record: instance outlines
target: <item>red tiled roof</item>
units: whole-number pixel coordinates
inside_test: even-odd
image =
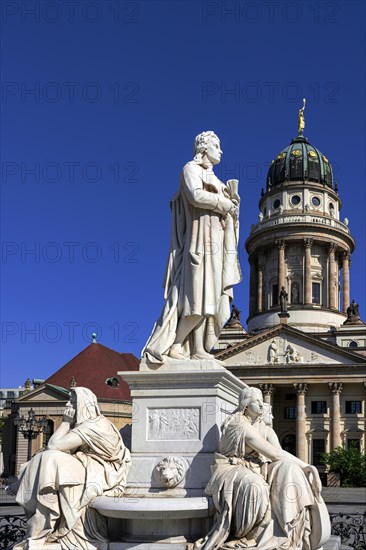
[[[139,369],[139,361],[132,353],[120,353],[98,343],[92,343],[46,380],[46,383],[63,387],[67,389],[70,388],[70,381],[75,376],[76,385],[89,388],[100,399],[105,399],[129,401],[131,398],[128,385],[117,374],[118,371],[135,371]],[[114,377],[118,379],[118,387],[114,388],[106,384],[106,380]]]

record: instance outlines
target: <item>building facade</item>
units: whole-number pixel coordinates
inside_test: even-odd
[[[14,421],[18,415],[28,420],[30,410],[36,422],[44,419],[47,423],[42,431],[34,434],[34,438],[31,442],[31,454],[34,454],[47,445],[49,439],[56,429],[60,426],[65,408],[70,396],[70,388],[77,386],[86,386],[97,396],[101,412],[121,431],[126,445],[129,446],[130,430],[132,419],[132,406],[130,392],[128,386],[116,372],[139,370],[139,361],[133,354],[125,353],[120,353],[94,341],[66,364],[44,381],[39,380],[32,386],[29,379],[26,383],[22,394],[14,398],[4,412],[3,443],[3,467],[0,473],[4,477],[11,477],[18,473],[21,465],[27,461],[28,449],[28,441]]]
[[[272,404],[275,429],[284,448],[323,470],[320,461],[321,454],[342,445],[348,446],[352,444],[365,451],[366,447],[365,411],[366,405],[366,325],[361,321],[357,303],[351,302],[350,283],[350,258],[356,246],[346,219],[341,221],[341,201],[330,162],[304,135],[304,108],[299,111],[299,128],[297,137],[277,155],[270,165],[266,183],[259,201],[259,222],[252,226],[246,245],[250,267],[248,333],[237,321],[229,323],[222,333],[216,351],[217,358],[223,361],[226,367],[249,384],[262,388],[265,401]]]

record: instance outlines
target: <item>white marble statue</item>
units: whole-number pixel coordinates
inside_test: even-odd
[[[330,536],[330,527],[329,516],[321,496],[321,483],[317,469],[283,450],[274,431],[270,425],[271,421],[265,408],[261,391],[255,388],[244,388],[239,399],[239,406],[223,424],[219,448],[212,471],[212,476],[206,488],[206,494],[212,496],[216,512],[214,524],[208,535],[195,543],[194,550],[207,550],[255,548],[257,550],[313,550],[319,548]]]
[[[57,542],[63,550],[108,550],[105,519],[87,505],[94,499],[102,495],[121,496],[125,487],[127,475],[130,464],[130,453],[124,445],[119,432],[100,412],[96,397],[88,388],[76,387],[71,390],[71,397],[63,416],[63,420],[60,426],[50,438],[47,449],[37,454],[23,466],[19,477],[16,501],[24,508],[28,522],[26,540],[16,545],[13,549],[40,550],[48,543]]]
[[[232,287],[241,281],[241,273],[237,255],[239,199],[237,180],[229,180],[225,186],[215,175],[212,167],[219,163],[222,153],[219,139],[212,131],[200,133],[196,138],[194,146],[194,159],[184,166],[180,179],[180,186],[171,203],[172,218],[171,244],[164,285],[165,306],[142,353],[149,363],[163,364],[168,359],[213,359],[209,352],[217,341],[223,325],[230,318],[230,301],[232,297]]]
[[[296,350],[295,349],[293,345],[289,344],[288,344],[286,348],[285,353],[286,363],[302,362],[302,358],[298,351]]]
[[[278,358],[277,355],[278,349],[275,340],[272,340],[271,344],[269,345],[268,352],[268,362],[271,364],[278,362]]]

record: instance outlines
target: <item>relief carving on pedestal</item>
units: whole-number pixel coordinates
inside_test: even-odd
[[[155,408],[148,410],[148,440],[195,440],[199,439],[200,433],[200,413],[199,408]]]

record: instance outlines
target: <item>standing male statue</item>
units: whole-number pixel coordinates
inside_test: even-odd
[[[217,341],[223,326],[230,316],[230,302],[233,298],[232,287],[241,281],[241,273],[237,254],[239,205],[238,180],[229,180],[225,186],[215,175],[212,167],[219,163],[222,155],[219,138],[211,130],[200,134],[196,137],[194,145],[194,159],[185,165],[181,174],[179,190],[171,201],[172,223],[170,251],[164,284],[165,291],[164,295],[165,303],[161,316],[155,325],[142,353],[148,363],[162,364],[168,359],[213,359],[210,351]]]
[[[282,286],[281,289],[279,296],[280,306],[281,313],[287,313],[288,295],[288,294],[286,291],[284,286]]]

